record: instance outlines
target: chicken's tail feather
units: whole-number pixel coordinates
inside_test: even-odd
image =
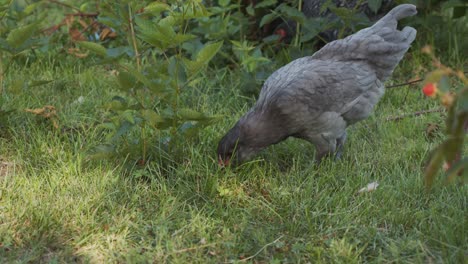
[[[384,27],[390,27],[394,29],[396,29],[398,21],[404,18],[412,16],[417,14],[417,10],[415,5],[410,4],[402,4],[394,8],[376,23],[372,28],[377,27],[377,28]]]
[[[346,61],[362,61],[366,62],[374,69],[377,76],[382,82],[389,77],[416,37],[416,30],[411,27],[406,27],[401,31],[397,29],[398,20],[413,15],[417,13],[415,6],[410,4],[404,4],[396,7],[371,27],[362,30],[352,35],[340,40],[330,42],[319,51],[312,56],[313,59]]]

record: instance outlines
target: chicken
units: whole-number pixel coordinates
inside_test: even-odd
[[[231,163],[239,164],[251,158],[260,151],[269,146],[280,142],[289,137],[301,138],[310,142],[316,147],[316,161],[320,161],[326,156],[334,154],[336,158],[340,158],[347,135],[345,131],[347,127],[368,117],[385,91],[383,82],[388,79],[416,36],[416,30],[410,26],[398,31],[397,26],[399,20],[417,14],[416,6],[409,4],[403,4],[396,7],[373,25],[343,39],[331,42],[311,56],[297,59],[275,71],[265,82],[256,103],[219,142],[217,151],[220,164],[227,165]]]

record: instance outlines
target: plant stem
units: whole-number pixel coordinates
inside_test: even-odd
[[[243,41],[244,37],[243,39],[243,26],[241,25],[239,29],[239,40],[242,41]],[[238,0],[238,11],[241,15],[242,13],[242,0]]]
[[[141,131],[142,131],[141,134],[142,132],[141,136],[143,141],[143,147],[142,151],[143,163],[144,164],[146,163],[147,147],[146,137],[145,128],[146,124],[143,124]]]
[[[4,94],[3,93],[3,87],[4,73],[7,72],[3,70],[3,65],[1,61],[0,62],[0,95]],[[7,4],[6,8],[10,8],[10,7],[13,2],[13,0],[9,0],[11,1]],[[6,10],[0,18],[0,20],[4,20],[3,19],[7,14]],[[3,52],[0,52],[0,59],[3,58]],[[7,68],[8,70],[9,65],[8,63]],[[10,61],[11,63],[11,60]]]
[[[4,75],[3,68],[3,64],[4,63],[0,62],[0,97],[3,93],[3,83]],[[0,57],[1,59],[2,55],[0,52]]]
[[[131,35],[134,50],[136,59],[137,67],[138,70],[140,70],[141,63],[140,58],[140,56],[137,45],[135,33],[134,29],[133,22],[132,10],[130,4],[128,4],[129,16],[129,20]]]
[[[300,31],[300,23],[296,22],[296,34],[295,38],[294,45],[295,46],[297,47],[299,43]],[[302,12],[302,0],[298,0],[298,11],[301,12]]]

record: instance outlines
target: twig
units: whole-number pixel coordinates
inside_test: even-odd
[[[389,86],[385,86],[386,89],[388,89],[404,86],[420,82],[424,80],[423,78],[415,80],[414,80],[403,83],[398,84]],[[463,73],[468,73],[468,71],[466,71]]]
[[[400,115],[398,116],[388,117],[387,116],[386,121],[397,121],[407,117],[416,116],[418,116],[429,113],[443,112],[446,110],[443,108],[435,108],[437,109],[433,109],[418,111],[413,113]]]
[[[256,257],[258,255],[266,248],[269,246],[270,246],[274,244],[280,240],[285,235],[281,235],[281,236],[277,238],[277,239],[272,242],[269,243],[265,245],[253,255],[250,256],[246,258],[240,260],[241,262],[245,262]]]
[[[385,86],[386,89],[388,89],[404,86],[420,82],[424,80],[425,79],[416,79],[418,80],[413,80],[408,82],[394,85],[389,86]]]
[[[99,12],[95,13],[86,13],[78,12],[80,13],[76,13],[66,14],[66,16],[73,16],[88,17],[94,17],[94,18],[98,16],[99,16],[100,13]]]

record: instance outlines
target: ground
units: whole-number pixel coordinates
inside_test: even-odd
[[[97,125],[105,119],[104,105],[118,92],[111,71],[102,66],[90,66],[68,57],[68,61],[39,60],[24,66],[14,64],[6,77],[7,82],[19,78],[56,80],[42,87],[31,87],[19,93],[5,93],[4,109],[16,109],[0,131],[0,262],[102,262],[137,263],[141,262],[210,263],[249,261],[263,263],[347,263],[370,262],[425,263],[463,263],[468,255],[466,228],[467,186],[457,185],[444,186],[438,182],[430,193],[424,189],[422,171],[430,151],[443,138],[443,128],[433,133],[426,132],[429,124],[443,125],[444,114],[438,112],[415,116],[410,115],[397,121],[387,119],[418,111],[439,108],[437,102],[424,97],[418,85],[389,89],[370,118],[350,128],[343,160],[336,162],[328,160],[316,167],[313,161],[314,147],[305,141],[291,139],[269,148],[254,160],[238,168],[218,169],[215,152],[218,140],[253,103],[255,98],[244,96],[239,88],[240,80],[236,72],[223,69],[208,72],[194,90],[184,92],[189,104],[204,112],[224,116],[221,121],[201,131],[196,139],[182,143],[181,157],[173,158],[174,162],[149,162],[145,168],[128,168],[124,161],[90,160],[87,154],[91,147],[103,142],[104,137]],[[388,84],[403,82],[411,79],[418,60],[409,56],[402,63]],[[23,110],[27,108],[38,108],[52,104],[57,110],[59,129],[54,128],[50,122]],[[378,189],[368,193],[358,193],[359,189],[374,181],[379,183]],[[150,150],[155,156],[158,152],[155,147]]]

